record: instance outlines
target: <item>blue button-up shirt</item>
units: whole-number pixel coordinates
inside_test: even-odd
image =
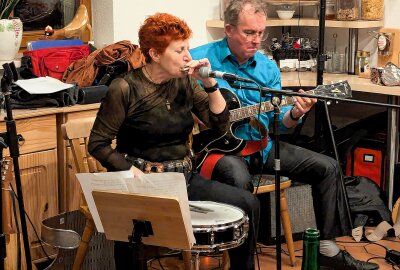
[[[211,64],[212,70],[232,73],[238,76],[252,79],[262,86],[274,89],[281,89],[281,85],[280,72],[276,64],[264,55],[258,52],[246,62],[239,66],[237,59],[231,52],[228,46],[226,38],[225,39],[203,45],[190,50],[193,59],[208,58]],[[242,107],[256,104],[260,102],[269,101],[271,97],[260,97],[260,93],[256,91],[232,88],[227,81],[221,79],[217,79],[220,88],[226,88],[234,92],[239,98]],[[247,123],[239,126],[234,132],[236,136],[246,140],[257,140],[261,137],[258,131]],[[268,128],[270,121],[273,122],[273,110],[265,113],[261,113],[259,120]],[[282,123],[282,119],[286,111],[292,107],[281,107],[280,120],[280,131],[286,131],[287,129]],[[263,160],[266,161],[267,155],[273,145],[269,138],[268,146],[263,151]],[[258,115],[254,116],[258,119]]]

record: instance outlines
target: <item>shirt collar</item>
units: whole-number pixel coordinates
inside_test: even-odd
[[[236,62],[236,64],[238,63],[235,56],[232,54],[228,46],[227,39],[228,38],[224,37],[221,43],[220,57],[221,57],[220,61],[221,63],[227,60],[232,60]],[[241,65],[241,66],[246,67],[251,66],[255,67],[257,63],[257,53],[246,62]]]

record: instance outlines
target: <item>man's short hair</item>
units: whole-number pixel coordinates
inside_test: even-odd
[[[255,15],[257,13],[262,13],[266,15],[267,15],[265,2],[264,2],[260,0],[229,0],[229,2],[224,12],[224,20],[225,24],[236,25],[238,24],[239,20],[239,15],[243,8],[246,4],[250,4],[254,7],[255,11]]]

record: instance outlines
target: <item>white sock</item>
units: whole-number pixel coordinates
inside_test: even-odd
[[[320,243],[320,254],[321,254],[328,257],[333,257],[337,255],[340,251],[338,247],[335,242],[336,241],[330,240],[321,240]]]

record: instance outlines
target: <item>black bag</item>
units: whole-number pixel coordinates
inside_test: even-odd
[[[127,72],[128,70],[128,62],[124,60],[117,60],[112,63],[107,65],[105,65],[101,66],[94,81],[92,85],[104,85],[109,86],[112,80],[118,76],[123,74]]]
[[[54,93],[46,94],[31,94],[26,91],[18,86],[14,85],[11,90],[10,99],[11,109],[30,109],[46,107],[59,107],[72,106],[76,104],[78,99],[78,86],[76,85],[70,88],[60,91]]]
[[[359,176],[355,177],[349,176],[351,177],[345,177],[345,184],[351,212],[353,219],[354,227],[363,226],[365,225],[372,226],[378,225],[381,221],[387,221],[391,224],[391,213],[390,211],[382,199],[381,191],[378,185],[372,180],[366,177]]]
[[[97,85],[99,86],[94,86],[86,87],[79,89],[78,94],[78,104],[89,104],[101,102],[102,100],[106,95],[108,91],[108,86],[104,85]]]

